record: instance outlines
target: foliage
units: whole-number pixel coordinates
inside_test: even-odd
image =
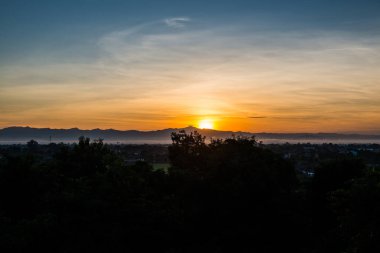
[[[129,166],[101,140],[92,141],[82,136],[75,145],[51,144],[47,146],[51,153],[46,154],[41,151],[41,145],[29,142],[24,152],[4,152],[0,158],[0,251],[5,252],[15,251],[64,252],[89,251],[98,252],[204,252],[277,252],[281,251],[304,252],[378,252],[379,233],[380,173],[375,170],[369,170],[358,159],[336,159],[320,164],[313,179],[300,183],[291,163],[256,142],[255,138],[234,137],[207,141],[198,133],[172,133],[172,143],[169,147],[170,167],[166,170],[155,169],[144,161]]]

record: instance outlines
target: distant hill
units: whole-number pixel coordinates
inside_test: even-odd
[[[197,131],[208,138],[224,138],[234,136],[254,136],[260,141],[267,143],[289,142],[293,143],[300,142],[323,143],[323,142],[342,143],[380,143],[380,135],[343,134],[333,133],[257,133],[243,132],[223,131],[207,129],[198,129],[194,127],[178,128],[174,128],[152,131],[126,130],[125,131],[112,129],[103,129],[82,130],[77,128],[65,129],[35,128],[27,127],[9,127],[0,130],[0,143],[24,143],[32,139],[36,140],[41,143],[58,142],[73,142],[77,141],[78,137],[83,136],[89,137],[92,139],[102,138],[105,142],[116,143],[133,143],[137,144],[146,143],[161,143],[163,144],[170,143],[170,133],[185,130],[186,132]]]

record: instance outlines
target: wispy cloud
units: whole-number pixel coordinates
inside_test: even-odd
[[[297,128],[312,126],[303,124],[313,119],[323,121],[324,127],[348,127],[354,124],[371,125],[380,124],[380,113],[379,109],[380,91],[378,67],[380,48],[377,37],[361,38],[342,33],[292,33],[259,31],[247,33],[239,32],[239,27],[204,27],[200,29],[167,29],[166,27],[182,28],[191,19],[184,17],[178,17],[164,20],[158,20],[121,30],[111,31],[100,37],[97,43],[98,48],[96,61],[83,63],[51,61],[39,64],[36,58],[31,65],[9,65],[0,69],[0,105],[6,112],[18,110],[17,103],[24,101],[25,108],[29,106],[37,112],[56,104],[56,115],[65,115],[74,111],[79,120],[109,117],[115,111],[128,113],[132,111],[141,115],[165,113],[169,118],[174,115],[232,115],[245,120],[245,131],[253,124],[260,128],[283,127],[287,121],[297,121]],[[50,92],[42,95],[31,90],[37,86]],[[119,119],[115,116],[113,124],[119,120],[121,125],[134,119]],[[353,118],[347,119],[345,111],[355,112]],[[317,115],[328,115],[328,122],[322,119]],[[156,124],[159,120],[150,115],[150,120]],[[37,101],[46,101],[43,106]],[[15,117],[8,113],[7,118]]]
[[[173,18],[168,18],[164,20],[165,24],[170,27],[177,28],[181,28],[185,26],[191,19],[187,17],[177,17]]]

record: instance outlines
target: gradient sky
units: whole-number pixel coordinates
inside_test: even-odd
[[[347,132],[380,133],[380,0],[324,0],[208,1],[86,0],[0,0],[0,128],[11,126],[25,126],[63,128],[77,127],[85,129],[98,128],[133,129],[147,130],[197,125],[200,120],[212,120],[217,129],[259,132]]]

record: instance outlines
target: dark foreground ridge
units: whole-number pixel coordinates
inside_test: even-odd
[[[243,136],[247,137],[254,136],[260,141],[269,143],[278,142],[327,142],[343,142],[347,143],[351,142],[374,143],[380,143],[380,135],[347,134],[329,133],[257,133],[243,132],[223,131],[208,129],[198,129],[192,126],[185,128],[173,128],[151,131],[127,130],[103,129],[82,130],[77,128],[65,129],[36,128],[26,127],[11,127],[0,129],[0,141],[12,143],[24,143],[32,139],[36,140],[40,143],[59,142],[75,142],[81,136],[87,136],[93,139],[101,139],[105,142],[136,143],[161,143],[166,144],[170,143],[170,133],[177,132],[184,130],[188,132],[193,131],[197,131],[208,139],[211,138],[227,138],[233,135],[238,136]]]
[[[0,145],[0,252],[149,252],[162,253],[205,252],[209,253],[252,252],[334,253],[353,252],[367,253],[380,252],[380,172],[378,152],[378,146],[361,151],[372,165],[366,164],[351,153],[333,153],[337,145],[327,144],[322,148],[329,153],[320,153],[314,176],[310,177],[296,171],[293,161],[300,159],[297,152],[288,159],[252,138],[236,137],[205,142],[205,137],[195,132],[188,134],[183,131],[171,134],[172,145],[150,145],[168,149],[169,167],[163,169],[155,168],[143,161],[128,164],[123,161],[123,146],[133,148],[139,145],[119,145],[105,144],[100,140],[91,141],[83,136],[74,144],[55,144],[41,145],[32,140],[26,145]],[[271,146],[275,149],[284,147],[288,151],[301,148],[308,152],[313,147],[287,144]],[[306,155],[305,159],[316,160],[315,156]]]

